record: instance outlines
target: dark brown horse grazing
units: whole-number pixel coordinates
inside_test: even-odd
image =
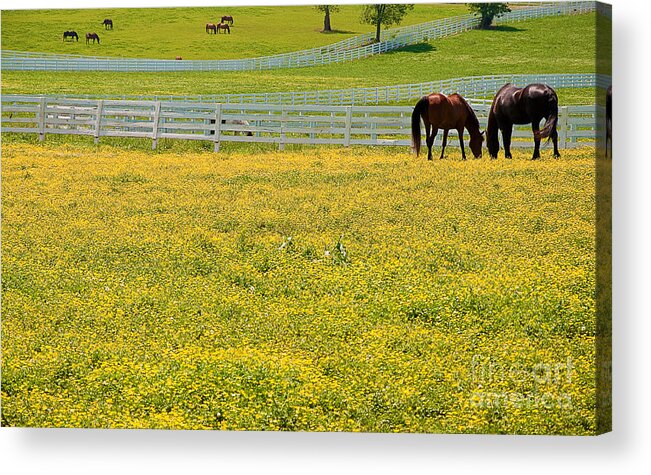
[[[65,31],[63,34],[63,41],[64,41],[68,38],[75,39],[78,43],[78,33],[77,35],[76,31]]]
[[[426,134],[426,142],[428,149],[428,160],[432,160],[432,147],[439,128],[444,130],[442,146],[440,158],[443,158],[449,130],[454,128],[458,131],[463,160],[466,159],[463,136],[465,127],[470,135],[470,147],[475,158],[480,158],[482,154],[483,131],[480,133],[479,122],[472,108],[463,97],[456,93],[448,96],[438,93],[433,93],[420,99],[417,103],[412,114],[412,147],[418,157],[421,141],[420,118],[424,121]]]
[[[102,23],[105,27],[105,29],[113,29],[113,24],[112,19],[104,19]]]
[[[221,23],[229,22],[232,27],[233,24],[233,17],[230,15],[226,15],[221,17]]]
[[[207,23],[205,27],[206,33],[208,33],[208,35],[211,31],[216,34],[217,32],[217,25],[216,25],[212,23]]]
[[[100,39],[98,35],[95,33],[86,33],[86,43],[87,45],[92,38],[93,44],[94,44],[96,40],[98,44],[100,43]]]
[[[553,142],[555,157],[560,157],[557,141],[558,99],[555,91],[549,86],[542,84],[531,84],[521,89],[509,83],[499,90],[494,98],[489,114],[486,132],[487,146],[491,158],[497,158],[499,150],[498,129],[501,130],[506,158],[512,158],[510,147],[513,124],[532,124],[535,145],[532,159],[540,158],[540,144],[541,138],[550,138]],[[540,120],[547,119],[544,128],[540,131]]]
[[[605,153],[606,157],[608,157],[608,144],[609,140],[612,148],[612,85],[609,85],[607,89],[606,98],[606,130]],[[612,156],[612,149],[611,151],[611,158]]]
[[[225,30],[225,33],[228,32],[226,33],[230,34],[230,28],[228,24],[224,23],[219,23],[217,26],[217,33],[221,32],[219,31],[221,30]]]

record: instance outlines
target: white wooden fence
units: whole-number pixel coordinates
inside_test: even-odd
[[[41,97],[10,98],[2,96],[2,133],[17,133],[38,134],[43,141],[48,133],[93,136],[96,143],[103,137],[129,137],[150,139],[154,149],[160,139],[175,139],[208,141],[214,143],[214,150],[218,151],[222,142],[274,143],[283,149],[286,144],[304,144],[406,146],[410,145],[412,106],[316,106],[312,105],[290,106],[257,104],[185,103],[181,102],[61,99]],[[566,106],[560,108],[558,127],[560,148],[595,145],[596,125],[601,122],[596,106]],[[513,147],[532,146],[532,133],[530,127],[515,127]],[[485,127],[489,104],[472,104],[483,127]],[[232,121],[247,121],[248,125],[237,123]],[[456,145],[452,139],[450,145]]]
[[[392,51],[406,46],[429,41],[463,32],[478,27],[479,21],[477,16],[468,14],[385,31],[379,43],[372,43],[373,34],[361,35],[326,46],[288,53],[254,58],[227,60],[173,60],[80,56],[25,52],[6,50],[2,51],[2,70],[98,71],[138,71],[145,72],[192,71],[259,70],[316,66],[344,62]],[[519,8],[496,19],[496,23],[508,23],[549,16],[593,12],[597,2],[589,1],[578,2],[566,2],[546,3],[530,8]]]
[[[218,102],[232,104],[320,105],[376,105],[409,101],[419,98],[434,91],[450,94],[456,92],[479,103],[484,98],[491,100],[495,92],[508,81],[521,88],[532,83],[543,83],[555,88],[580,88],[599,87],[605,89],[612,83],[612,77],[605,75],[596,75],[592,73],[576,73],[574,74],[516,74],[464,77],[418,83],[371,87],[310,91],[193,95],[175,96],[171,95],[68,95],[64,97],[83,99],[102,99],[198,102]],[[17,98],[21,96],[10,96]]]

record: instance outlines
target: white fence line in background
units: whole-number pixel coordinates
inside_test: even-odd
[[[387,52],[418,43],[427,42],[475,28],[479,25],[478,16],[468,15],[447,18],[385,31],[379,43],[373,43],[373,34],[361,35],[326,46],[288,53],[255,58],[228,60],[178,60],[94,57],[11,51],[2,51],[2,70],[98,71],[135,71],[148,72],[195,71],[259,70],[316,66],[349,61]],[[550,3],[531,8],[518,8],[495,20],[500,24],[557,15],[585,13],[595,11],[597,2],[572,2]]]
[[[330,90],[258,93],[221,94],[184,96],[164,95],[45,95],[52,98],[98,99],[167,101],[198,102],[215,102],[231,104],[320,105],[374,105],[403,102],[413,100],[433,92],[440,92],[445,94],[458,93],[477,102],[490,101],[497,90],[508,81],[520,87],[533,83],[543,83],[555,88],[582,88],[597,87],[605,89],[611,84],[611,76],[587,73],[575,74],[517,74],[467,77],[408,84],[373,87]],[[15,99],[34,96],[9,95]]]
[[[38,97],[17,99],[2,96],[2,133],[37,133],[42,141],[47,134],[84,135],[93,137],[97,143],[102,137],[127,137],[151,139],[154,149],[160,139],[196,140],[213,142],[215,151],[225,142],[273,143],[283,149],[286,144],[302,144],[407,146],[411,144],[411,106],[345,106],[297,105],[186,103],[182,102],[61,99]],[[595,123],[601,123],[602,112],[594,106],[566,106],[560,108],[559,133],[561,148],[595,145]],[[515,128],[513,146],[532,146],[532,133],[529,125]],[[489,104],[473,104],[481,124],[485,128]],[[449,145],[456,146],[452,139]]]

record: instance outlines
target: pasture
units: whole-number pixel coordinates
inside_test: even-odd
[[[323,15],[310,6],[254,7],[168,8],[149,8],[145,16],[142,9],[110,9],[3,11],[2,20],[3,48],[14,50],[106,56],[172,59],[179,55],[186,59],[235,59],[287,52],[326,45],[349,37],[372,31],[374,27],[359,22],[361,5],[344,5],[339,12],[332,14],[333,33],[322,35]],[[461,4],[416,5],[401,24],[408,25],[467,13],[467,7]],[[80,43],[63,43],[62,38],[63,31],[74,29],[82,36],[87,32],[97,32],[102,39],[103,47],[92,48]],[[228,14],[234,17],[232,34],[213,37],[205,33],[205,23],[218,23],[222,16]],[[106,31],[101,22],[106,18],[112,19],[115,26],[113,31]]]
[[[552,160],[547,148],[542,161],[529,162],[530,151],[514,151],[514,159],[460,161],[459,151],[450,148],[446,160],[428,163],[402,149],[351,148],[309,148],[283,152],[232,150],[217,155],[203,152],[170,153],[129,150],[127,146],[41,145],[4,141],[2,159],[3,249],[2,261],[3,425],[225,429],[589,434],[595,431],[595,308],[594,149],[566,150],[560,160]]]
[[[595,147],[563,149],[557,161],[545,142],[541,160],[530,162],[531,148],[513,150],[513,160],[471,159],[463,161],[453,132],[443,160],[414,157],[406,146],[308,146],[223,142],[217,154],[212,143],[162,139],[154,152],[148,131],[141,139],[84,136],[48,134],[43,144],[33,135],[2,133],[2,422],[3,426],[551,434],[593,434],[597,431],[595,367]],[[595,73],[595,13],[544,18],[460,34],[347,63],[283,70],[207,73],[3,72],[2,94],[184,95],[315,90],[394,85],[478,75],[538,73]],[[321,34],[322,14],[309,7],[191,8],[90,10],[2,11],[3,49],[145,58],[222,59],[261,56],[324,45],[373,29],[358,22],[360,6],[345,6],[332,17],[335,34]],[[402,26],[467,13],[467,5],[419,5],[402,21]],[[559,105],[595,104],[595,88],[558,89]],[[231,35],[207,35],[204,26],[228,13],[234,17]],[[112,114],[81,126],[125,128],[126,111],[112,109]],[[18,123],[37,123],[16,105],[4,114]],[[85,31],[97,31],[102,44],[85,46]],[[77,30],[80,43],[62,42],[63,30]],[[152,138],[164,121],[177,114],[152,120]],[[342,119],[350,139],[353,109]],[[102,19],[112,17],[115,29],[106,31]],[[70,120],[51,114],[53,122]]]
[[[587,14],[537,19],[506,26],[490,31],[473,30],[454,36],[357,61],[320,67],[248,72],[222,72],[218,74],[195,72],[171,73],[43,72],[3,71],[2,92],[6,94],[158,94],[179,95],[289,91],[299,91],[412,83],[466,76],[519,73],[566,73],[595,72],[595,43],[588,38],[594,38],[595,14]],[[590,104],[594,102],[594,90],[567,91],[569,104]],[[551,35],[549,31],[562,31],[563,34]],[[563,93],[559,91],[561,103],[565,103]],[[257,55],[264,54],[265,49],[259,49]],[[306,38],[303,45],[312,45]],[[221,39],[230,35],[221,35]]]

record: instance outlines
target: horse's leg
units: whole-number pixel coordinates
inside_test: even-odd
[[[505,153],[505,158],[511,159],[512,157],[510,148],[511,144],[512,129],[513,125],[511,124],[506,124],[501,128],[502,132],[503,142]]]
[[[458,130],[459,140],[462,153],[462,159],[466,161],[466,157],[464,143],[464,129],[463,127],[459,129]]]
[[[539,121],[534,119],[532,122],[532,129],[534,136],[534,150],[533,154],[532,159],[533,160],[540,158],[540,144],[541,142],[539,134],[540,127],[539,126]]]
[[[443,139],[442,143],[442,147],[440,156],[440,160],[444,158],[444,152],[447,142],[448,134],[449,130],[448,129],[444,129]]]
[[[560,158],[560,154],[558,148],[558,133],[556,128],[555,127],[552,131],[551,136],[553,144],[554,150],[554,157],[556,158]]]
[[[427,127],[427,136],[426,141],[428,149],[428,160],[432,161],[432,148],[434,141],[435,138],[438,132],[438,129],[433,127],[430,123]]]

